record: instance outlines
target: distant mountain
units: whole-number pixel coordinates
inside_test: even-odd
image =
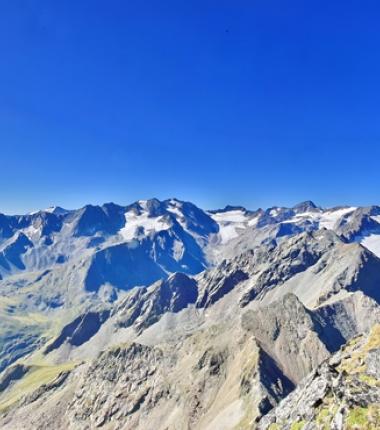
[[[151,267],[151,275],[141,279],[132,274],[130,280],[128,274],[111,276],[115,281],[107,279],[94,279],[94,286],[90,286],[90,290],[96,290],[99,283],[109,282],[118,288],[127,289],[135,285],[145,285],[176,271],[194,274],[232,254],[230,248],[236,248],[236,254],[240,253],[239,242],[244,248],[244,240],[251,240],[251,236],[255,235],[255,245],[270,240],[324,228],[333,230],[343,239],[350,242],[359,242],[376,254],[380,254],[380,207],[374,206],[366,208],[343,207],[323,210],[310,201],[301,203],[291,208],[274,207],[266,210],[249,211],[241,207],[228,206],[224,209],[206,212],[190,203],[172,199],[161,202],[154,199],[137,202],[125,207],[109,203],[102,206],[86,206],[78,210],[67,211],[57,206],[23,216],[12,216],[0,215],[0,248],[2,255],[0,273],[3,278],[25,271],[53,269],[58,264],[69,263],[85,255],[95,264],[104,264],[101,256],[94,257],[97,253],[106,254],[110,260],[119,252],[122,260],[132,253],[134,261]],[[24,245],[12,245],[12,255],[8,257],[7,248],[16,242]],[[128,273],[131,269],[127,261],[121,261]],[[9,257],[17,260],[16,265]]]
[[[265,425],[264,417],[331,356],[354,337],[369,331],[380,319],[380,206],[323,208],[308,200],[294,206],[253,210],[231,205],[219,210],[203,210],[188,201],[151,199],[120,206],[113,203],[70,210],[55,207],[25,215],[0,215],[0,373],[0,427],[6,429],[40,428],[67,429],[107,428],[146,429],[247,429]],[[300,412],[295,421],[306,421]],[[279,423],[277,416],[268,425]]]

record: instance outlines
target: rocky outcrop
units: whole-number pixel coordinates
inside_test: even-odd
[[[319,210],[321,209],[317,207],[315,203],[309,200],[307,201],[301,202],[292,207],[295,213],[315,212],[321,211]]]
[[[97,233],[110,234],[114,234],[122,227],[124,219],[123,212],[124,212],[124,208],[120,206],[112,204],[107,204],[102,206],[98,206],[88,205],[77,211],[69,215],[68,220],[72,225],[73,233],[75,237],[87,236],[91,236]]]
[[[156,322],[167,312],[177,312],[196,302],[198,293],[197,284],[195,280],[181,273],[175,273],[166,280],[160,281],[148,288],[137,288],[128,295],[116,309],[114,313],[116,320],[116,326],[125,328],[133,325],[136,330],[140,332]]]
[[[380,215],[380,206],[371,206],[369,207],[364,207],[358,208],[354,211],[342,217],[337,223],[335,227],[335,231],[343,238],[348,241],[352,241],[359,236],[368,234],[372,232],[380,233],[380,224],[373,218]]]
[[[13,382],[18,380],[20,379],[29,371],[30,367],[25,365],[19,364],[17,364],[7,368],[5,372],[1,375],[0,380],[0,393],[7,389]]]
[[[263,430],[272,429],[279,429],[286,430],[295,429],[314,430],[327,428],[336,430],[349,429],[375,429],[380,427],[380,389],[379,380],[374,377],[373,369],[378,365],[378,359],[380,348],[380,326],[376,325],[369,335],[360,336],[354,339],[345,347],[323,363],[303,381],[297,389],[286,398],[271,412],[260,421],[258,428]]]
[[[19,233],[19,234],[4,244],[0,249],[0,272],[4,270],[4,273],[11,271],[12,267],[14,267],[18,270],[22,270],[26,268],[25,267],[21,257],[27,250],[28,248],[33,246],[33,244],[24,233]]]
[[[378,303],[366,295],[360,290],[341,299],[337,299],[318,308],[313,313],[321,328],[321,336],[325,339],[325,343],[331,345],[330,350],[335,351],[343,344],[362,333],[368,332],[375,324],[380,323],[380,308]]]
[[[30,353],[43,345],[45,340],[38,331],[36,333],[32,330],[24,330],[20,333],[11,331],[2,337],[0,345],[1,346],[0,353],[0,372],[1,372],[20,358]]]
[[[267,293],[269,289],[277,287],[298,273],[302,272],[316,264],[323,254],[333,247],[339,240],[333,233],[325,235],[321,235],[312,233],[303,233],[282,243],[277,246],[269,245],[265,253],[267,258],[266,262],[267,266],[260,274],[252,287],[241,299],[241,306],[246,306],[250,301]],[[259,261],[263,258],[259,255]],[[262,249],[260,253],[264,253]]]
[[[197,302],[197,307],[202,308],[209,307],[231,291],[240,283],[249,278],[249,273],[245,269],[245,265],[243,261],[244,256],[240,256],[238,264],[236,260],[230,261],[224,261],[214,269],[207,272],[199,279],[199,283],[202,287]],[[246,262],[249,261],[249,256]]]
[[[285,375],[295,384],[299,382],[313,369],[321,362],[330,355],[326,345],[322,341],[319,336],[320,328],[310,312],[308,312],[295,295],[289,294],[284,297],[280,301],[254,311],[249,311],[243,315],[243,319],[242,323],[244,328],[253,333],[262,348],[270,353],[282,370]]]
[[[136,286],[147,286],[161,279],[166,279],[171,272],[184,272],[191,275],[201,272],[207,265],[203,253],[193,238],[185,233],[179,234],[176,229],[161,231],[151,237],[147,237],[140,240],[106,247],[96,252],[92,258],[84,281],[85,289],[89,292],[98,292],[100,287],[105,284],[109,284],[121,290],[129,290]],[[175,250],[177,246],[181,247],[181,252],[178,256]]]
[[[66,343],[72,346],[79,346],[86,342],[97,333],[101,326],[108,318],[110,314],[109,309],[97,312],[88,312],[78,317],[73,321],[64,327],[58,337],[45,348],[44,353],[45,355],[60,347],[65,343]]]
[[[111,421],[127,423],[127,428],[133,428],[137,423],[136,411],[154,408],[163,399],[170,395],[170,391],[165,381],[165,369],[163,365],[164,358],[161,350],[133,343],[133,344],[117,347],[101,354],[84,374],[68,408],[68,419],[71,428],[81,429],[101,427]]]

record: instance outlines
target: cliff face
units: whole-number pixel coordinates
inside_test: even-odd
[[[288,429],[320,430],[331,429],[335,430],[348,429],[380,429],[380,325],[375,325],[369,334],[356,337],[330,358],[324,362],[314,371],[287,397],[272,411],[261,420],[258,427],[263,430]]]

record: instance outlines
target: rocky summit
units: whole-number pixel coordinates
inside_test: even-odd
[[[380,423],[380,206],[322,208],[308,200],[290,208],[280,207],[251,210],[235,205],[216,210],[203,210],[189,201],[150,199],[122,206],[111,203],[71,210],[55,207],[25,215],[0,215],[0,428],[9,430],[38,429],[209,430],[268,429],[272,430],[379,429]]]

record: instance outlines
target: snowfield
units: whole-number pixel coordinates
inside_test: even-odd
[[[119,232],[126,241],[130,241],[137,238],[138,236],[143,235],[147,236],[164,230],[168,230],[171,226],[164,216],[154,217],[149,217],[147,211],[140,215],[137,215],[131,211],[125,214],[126,223],[124,227]]]

